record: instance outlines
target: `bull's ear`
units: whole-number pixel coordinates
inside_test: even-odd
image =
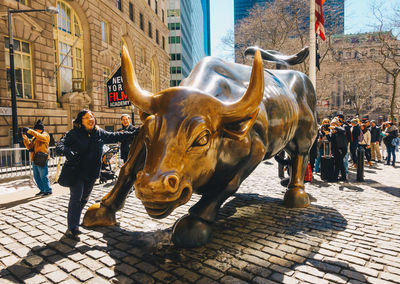
[[[237,121],[230,122],[223,125],[224,132],[224,136],[227,137],[234,139],[240,140],[244,138],[252,127],[257,117],[259,110],[258,108],[257,110],[247,117],[244,118]]]
[[[140,119],[142,122],[143,123],[144,123],[146,119],[150,114],[147,113],[142,111],[142,110],[139,109],[139,115]]]

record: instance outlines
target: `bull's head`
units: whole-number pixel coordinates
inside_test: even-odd
[[[149,215],[155,218],[162,218],[167,216],[177,207],[189,201],[193,191],[206,184],[213,175],[218,162],[223,138],[240,140],[245,137],[251,128],[257,116],[264,89],[264,75],[260,52],[256,53],[252,70],[250,82],[246,92],[239,100],[231,103],[225,103],[198,89],[187,87],[179,87],[169,88],[156,94],[152,94],[140,88],[127,50],[124,48],[122,52],[122,73],[125,91],[133,105],[140,109],[145,136],[146,152],[146,160],[142,171],[138,172],[135,184],[136,195],[143,203]]]

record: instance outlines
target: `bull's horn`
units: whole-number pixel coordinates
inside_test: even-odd
[[[123,81],[124,90],[126,93],[131,103],[143,111],[150,114],[154,113],[153,106],[153,94],[141,89],[138,82],[132,62],[127,49],[125,46],[123,46],[121,56],[121,66]]]
[[[243,96],[239,100],[229,104],[223,102],[222,113],[222,117],[225,122],[231,122],[236,121],[243,118],[247,115],[251,115],[256,109],[262,101],[264,90],[264,72],[260,50],[258,48],[255,53],[254,58],[250,81],[247,90]]]

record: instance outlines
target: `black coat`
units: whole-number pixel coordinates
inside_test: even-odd
[[[373,127],[371,125],[370,129],[371,137],[371,143],[378,142],[380,139],[380,135],[381,131],[380,127],[377,126]]]
[[[120,149],[121,157],[124,161],[127,160],[128,155],[130,150],[130,146],[132,141],[132,139],[126,139],[125,141],[121,142]],[[129,131],[130,132],[134,132],[138,129],[131,124],[130,123],[127,127],[123,127],[117,130],[121,132]]]
[[[350,144],[354,146],[354,145],[358,146],[359,144],[359,138],[361,130],[359,126],[360,125],[356,125],[351,128],[351,138],[349,142],[350,142]]]
[[[103,144],[122,142],[126,140],[132,140],[137,131],[131,132],[109,132],[97,127],[89,132],[82,128],[73,127],[73,129],[66,133],[65,137],[60,140],[56,147],[56,150],[59,155],[65,155],[68,160],[73,160],[72,162],[76,163],[81,170],[80,173],[79,178],[91,180],[97,179],[99,175],[101,164],[101,159],[103,151]]]
[[[347,141],[346,132],[344,128],[342,127],[335,127],[334,129],[335,131],[330,133],[328,136],[328,140],[332,143],[332,151],[335,152],[339,150],[340,148],[345,154],[347,151]]]

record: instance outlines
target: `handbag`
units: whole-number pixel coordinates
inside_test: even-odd
[[[59,185],[66,187],[70,187],[74,185],[75,184],[77,180],[77,176],[79,175],[79,169],[78,164],[74,163],[72,163],[67,160],[64,164],[61,171],[58,181]]]
[[[38,152],[34,153],[33,161],[35,165],[42,167],[44,167],[45,166],[48,159],[48,154],[43,152]]]

